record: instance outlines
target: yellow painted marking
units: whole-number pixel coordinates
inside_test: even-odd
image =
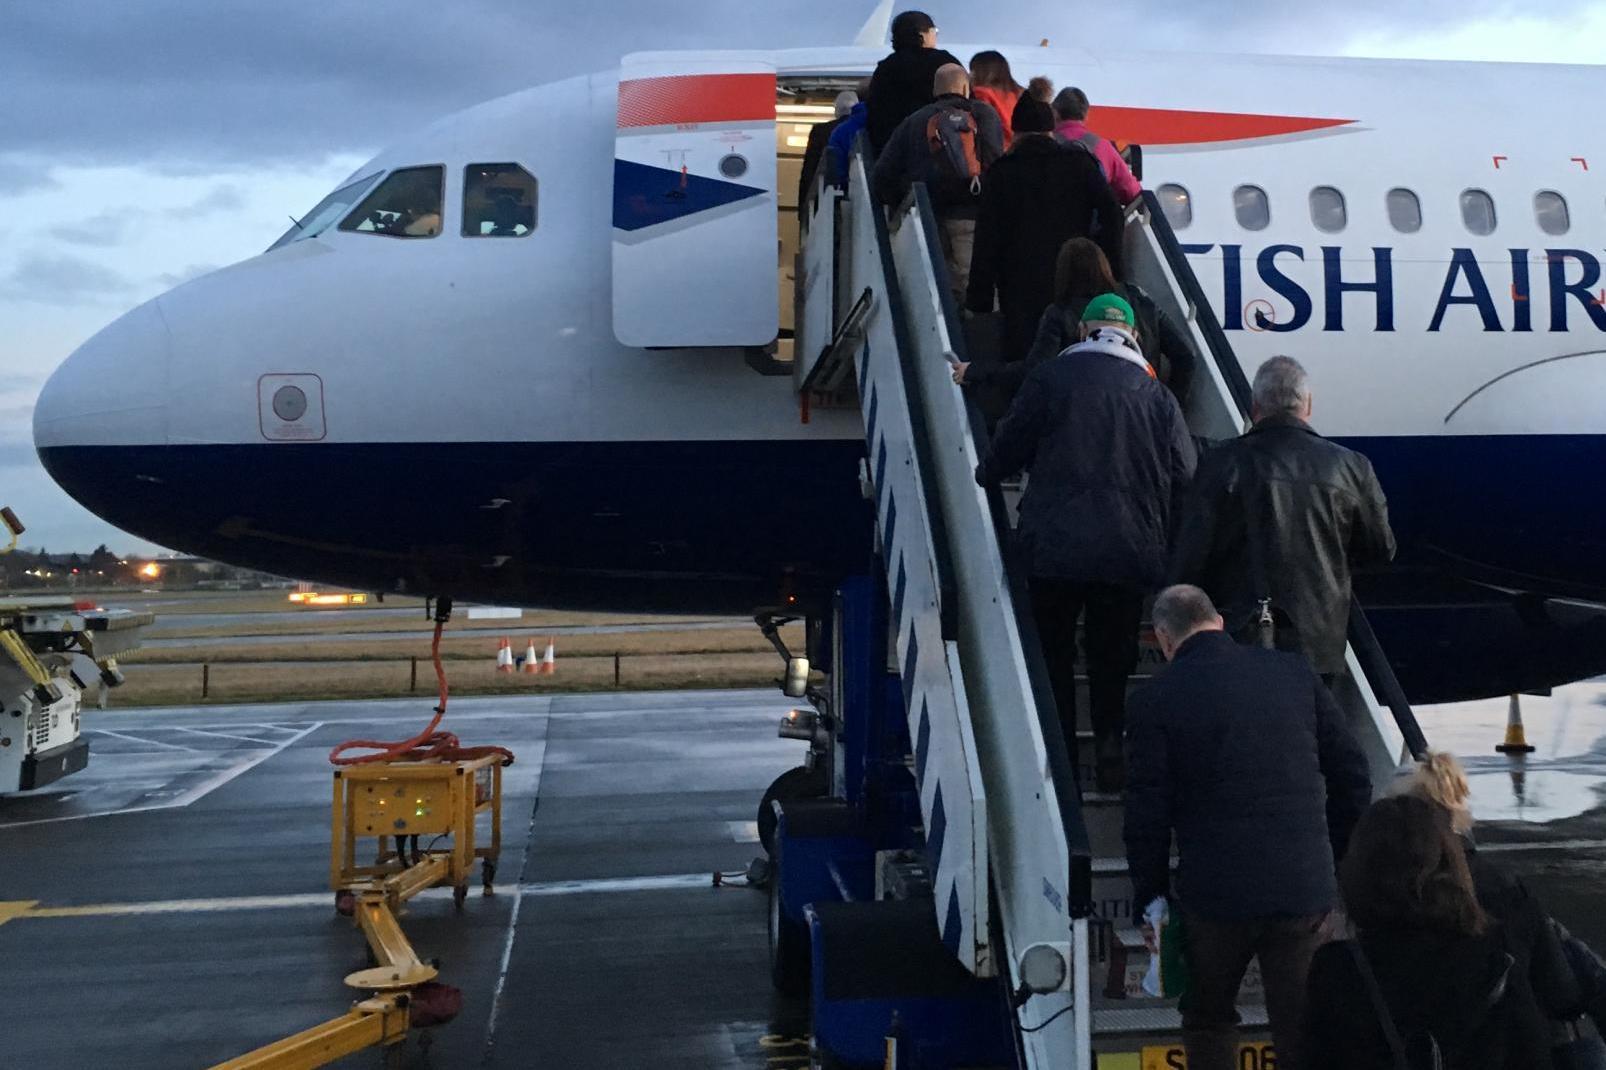
[[[36,904],[37,900],[27,900],[23,901],[0,901],[0,926],[8,921],[18,917],[26,916]]]
[[[1138,1053],[1099,1053],[1097,1057],[1097,1065],[1100,1070],[1142,1070],[1141,1057]]]

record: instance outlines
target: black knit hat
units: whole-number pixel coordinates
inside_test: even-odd
[[[1012,115],[1012,127],[1015,134],[1032,133],[1051,133],[1055,128],[1055,115],[1050,105],[1028,94],[1022,94],[1017,103]]]
[[[898,14],[891,23],[891,42],[894,49],[916,48],[921,47],[921,37],[928,30],[935,28],[935,23],[927,13],[915,9]]]

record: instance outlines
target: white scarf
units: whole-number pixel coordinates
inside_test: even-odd
[[[1134,338],[1127,332],[1117,327],[1105,326],[1097,329],[1085,340],[1064,350],[1062,355],[1097,353],[1115,357],[1129,362],[1141,368],[1152,378],[1157,378],[1155,370],[1143,356]]]

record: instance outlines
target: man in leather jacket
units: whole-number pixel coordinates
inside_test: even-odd
[[[1183,510],[1171,568],[1172,581],[1200,585],[1224,608],[1229,630],[1240,636],[1254,625],[1265,599],[1272,606],[1278,648],[1304,652],[1328,682],[1343,670],[1351,592],[1351,567],[1391,561],[1397,547],[1388,520],[1385,498],[1368,458],[1320,437],[1308,424],[1313,402],[1304,368],[1291,357],[1277,355],[1260,366],[1253,381],[1252,430],[1203,455]]]

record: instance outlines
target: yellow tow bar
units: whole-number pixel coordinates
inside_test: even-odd
[[[370,993],[342,1016],[212,1067],[216,1070],[311,1070],[368,1047],[379,1046],[398,1051],[412,1027],[415,989],[437,978],[436,968],[421,961],[400,926],[395,913],[405,902],[428,888],[450,884],[459,908],[465,899],[473,862],[482,861],[485,893],[490,894],[500,845],[502,768],[499,756],[458,761],[378,762],[341,768],[334,773],[330,874],[338,910],[350,913],[367,940],[376,966],[347,975],[345,984]],[[379,847],[374,865],[357,864],[357,842],[364,838],[377,838]],[[407,851],[407,839],[424,836],[451,841],[444,848]],[[477,846],[479,817],[486,817],[488,844]],[[385,847],[386,837],[394,838],[394,850]]]

